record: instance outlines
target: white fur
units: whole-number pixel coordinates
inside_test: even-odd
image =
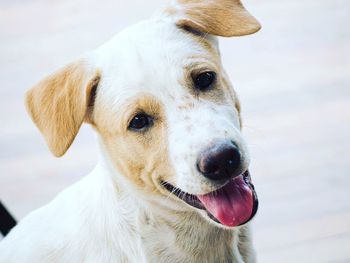
[[[125,262],[139,263],[146,262],[163,263],[206,262],[210,263],[231,262],[254,262],[254,254],[252,250],[247,226],[231,229],[224,229],[206,219],[204,213],[172,198],[161,197],[140,191],[116,170],[101,140],[101,157],[98,165],[88,176],[62,192],[49,204],[31,213],[20,222],[0,244],[0,263],[81,262]],[[212,141],[219,138],[229,138],[237,142],[244,156],[246,167],[249,161],[245,144],[240,134],[238,114],[227,96],[225,105],[218,105],[210,101],[189,98],[189,91],[179,83],[183,76],[183,68],[192,63],[199,63],[223,71],[221,64],[215,64],[210,60],[211,56],[199,43],[169,22],[169,18],[158,17],[138,24],[122,32],[109,42],[87,55],[92,64],[101,70],[102,77],[98,89],[98,94],[94,114],[108,114],[110,122],[105,124],[111,126],[123,103],[143,92],[156,96],[165,106],[168,128],[169,155],[172,163],[176,163],[174,177],[169,179],[173,183],[185,191],[195,194],[206,193],[218,187],[203,179],[194,168],[195,159],[199,150]],[[205,36],[216,51],[218,42],[211,36]],[[181,110],[181,103],[192,103],[193,107]],[[189,126],[193,130],[189,133],[185,128]]]

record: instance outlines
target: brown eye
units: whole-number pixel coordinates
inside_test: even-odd
[[[211,71],[206,71],[208,72],[201,73],[197,75],[193,78],[193,83],[194,81],[195,88],[201,91],[205,91],[211,88],[216,79],[216,75],[215,72]]]
[[[153,124],[153,120],[149,115],[142,113],[135,115],[134,117],[129,124],[128,128],[135,131],[142,131],[146,129],[152,125]]]

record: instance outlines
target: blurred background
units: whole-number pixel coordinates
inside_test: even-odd
[[[350,262],[350,63],[350,2],[346,0],[307,0],[301,1],[283,0],[245,0],[245,6],[262,23],[263,29],[255,35],[239,38],[221,39],[223,61],[243,104],[244,132],[250,144],[252,156],[251,172],[260,198],[260,209],[253,223],[255,246],[257,250],[259,262],[332,262],[341,263]],[[30,120],[25,110],[23,100],[25,91],[47,74],[73,60],[81,54],[102,44],[123,28],[149,16],[163,4],[164,0],[143,1],[139,0],[45,0],[0,0],[0,199],[19,220],[29,212],[47,203],[60,191],[78,180],[92,169],[97,160],[97,145],[92,130],[87,126],[83,127],[71,148],[64,157],[57,159],[51,155],[38,131]]]

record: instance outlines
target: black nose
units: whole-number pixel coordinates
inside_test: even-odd
[[[240,153],[237,146],[233,143],[227,140],[223,141],[217,142],[211,146],[200,153],[199,158],[197,162],[197,168],[201,174],[209,179],[214,180],[219,180],[228,179],[235,176],[237,171],[240,166],[241,158]]]

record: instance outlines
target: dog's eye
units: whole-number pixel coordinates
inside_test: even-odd
[[[211,88],[216,78],[216,76],[215,72],[209,71],[207,71],[194,76],[193,81],[196,89],[200,90],[201,91],[205,91]]]
[[[153,120],[149,115],[142,113],[140,113],[133,117],[133,118],[129,124],[128,128],[135,131],[142,131],[146,129],[153,124]]]

